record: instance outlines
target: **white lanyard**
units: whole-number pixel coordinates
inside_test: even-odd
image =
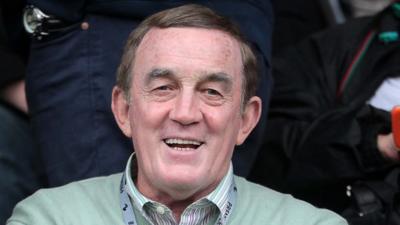
[[[120,205],[123,213],[123,217],[125,224],[126,225],[139,225],[136,221],[133,208],[127,192],[125,186],[126,188],[126,182],[125,173],[124,173],[121,180],[120,187]],[[228,201],[226,205],[224,213],[221,213],[218,218],[215,224],[216,225],[225,225],[228,220],[229,216],[230,216],[236,200],[236,194],[237,190],[235,185],[233,181],[232,183],[229,190],[228,197]]]

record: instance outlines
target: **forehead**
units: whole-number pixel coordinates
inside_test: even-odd
[[[218,30],[198,28],[188,28],[167,28],[166,29],[152,28],[144,37],[136,52],[134,71],[139,73],[143,70],[156,69],[153,67],[165,67],[174,70],[187,70],[184,72],[193,72],[197,70],[209,70],[212,72],[222,72],[236,76],[241,76],[242,68],[242,63],[240,50],[240,46],[237,40],[226,33]]]

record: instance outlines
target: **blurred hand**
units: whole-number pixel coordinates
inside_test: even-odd
[[[8,102],[20,110],[25,113],[28,113],[28,109],[26,97],[25,92],[25,83],[24,79],[19,81],[15,82],[7,86],[2,90],[1,91],[1,96],[4,100]]]
[[[384,135],[378,135],[377,142],[378,148],[384,157],[390,160],[395,162],[399,162],[400,160],[400,149],[396,147],[392,133]]]

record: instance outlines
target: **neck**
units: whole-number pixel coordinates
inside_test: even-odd
[[[172,211],[176,222],[179,224],[181,216],[183,212],[192,202],[190,201],[177,201],[179,202],[174,202],[167,205],[171,210]]]

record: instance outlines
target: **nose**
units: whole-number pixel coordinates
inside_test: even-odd
[[[172,120],[180,124],[185,126],[195,124],[199,122],[202,118],[202,115],[199,104],[200,103],[197,99],[195,93],[182,92],[177,96],[172,109],[171,110],[169,115],[171,120]]]

